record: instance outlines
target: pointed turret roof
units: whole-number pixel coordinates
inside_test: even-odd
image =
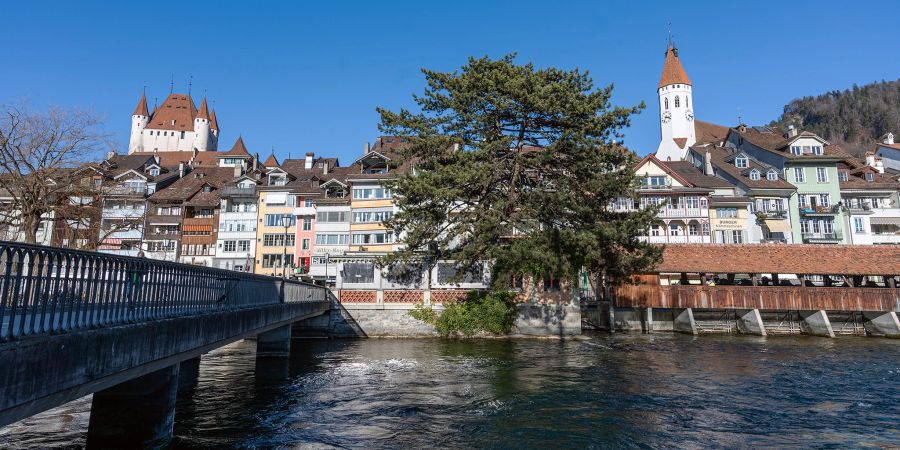
[[[219,128],[217,122],[216,114],[214,109],[213,109],[210,114],[210,128],[213,130],[218,130]]]
[[[202,100],[201,106],[196,117],[196,118],[209,119],[209,115],[206,98],[204,96]]]
[[[142,94],[140,99],[133,114],[135,116],[141,115],[149,118],[148,108],[145,94]]]
[[[681,84],[692,85],[678,57],[678,50],[670,40],[665,56],[664,66],[658,88],[674,84]]]
[[[231,149],[227,152],[221,153],[218,157],[251,157],[243,141],[242,136],[239,137]]]
[[[275,167],[279,167],[280,165],[276,157],[275,156],[273,152],[264,162],[263,165],[267,167],[268,168]]]

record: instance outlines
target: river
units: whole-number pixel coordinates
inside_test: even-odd
[[[292,358],[284,365],[268,363],[256,368],[253,342],[241,341],[203,356],[198,389],[179,399],[173,448],[523,448],[635,448],[782,447],[845,448],[900,446],[900,340],[861,338],[690,336],[661,333],[650,335],[589,335],[583,340],[440,340],[434,339],[294,340]],[[0,448],[78,448],[85,442],[90,405],[90,396],[1,429]]]

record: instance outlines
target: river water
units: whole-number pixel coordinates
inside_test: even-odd
[[[254,342],[239,342],[203,356],[198,389],[179,399],[173,448],[523,448],[745,448],[766,446],[823,448],[900,447],[900,340],[856,338],[685,336],[661,333],[650,335],[588,335],[586,340],[433,340],[429,339],[293,340],[294,354],[286,364],[270,363],[256,367]],[[66,448],[82,446],[86,439],[90,396],[0,430],[0,448]]]

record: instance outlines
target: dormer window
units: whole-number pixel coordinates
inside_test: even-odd
[[[767,180],[771,181],[775,181],[778,180],[778,172],[774,170],[769,170],[766,175]]]
[[[149,175],[154,176],[154,177],[159,175],[160,173],[160,172],[159,168],[154,168],[156,167],[152,168],[148,171]]]
[[[812,154],[815,155],[822,155],[822,147],[820,146],[812,146],[811,151]]]
[[[748,166],[748,159],[744,156],[740,156],[735,159],[735,166],[738,168],[747,168]]]
[[[867,172],[865,175],[867,183],[868,182],[873,182],[874,180],[874,174],[870,172]]]
[[[750,171],[749,176],[750,180],[752,180],[756,181],[760,180],[760,175],[761,175],[759,171],[755,169],[754,169]]]
[[[800,146],[792,146],[791,149],[791,153],[795,155],[801,155],[802,151]]]
[[[849,175],[847,171],[839,171],[839,181],[844,181],[844,182],[849,180]]]
[[[211,187],[207,185],[205,187],[204,185],[202,191],[205,192],[211,192]]]

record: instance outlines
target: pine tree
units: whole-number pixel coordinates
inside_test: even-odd
[[[382,262],[456,260],[458,273],[464,273],[484,261],[492,262],[493,283],[502,285],[511,275],[528,274],[540,277],[549,274],[574,280],[581,269],[613,276],[648,268],[658,260],[662,249],[639,241],[657,212],[651,209],[635,212],[614,212],[609,206],[620,197],[635,201],[634,154],[614,142],[630,123],[630,117],[645,106],[617,107],[610,104],[613,86],[596,89],[588,73],[577,70],[535,69],[532,64],[516,65],[512,54],[499,59],[471,58],[458,72],[446,73],[423,69],[427,84],[424,94],[413,97],[422,112],[378,110],[381,116],[380,131],[409,138],[409,144],[401,150],[400,161],[411,163],[413,169],[388,182],[400,211],[388,223],[405,248],[384,258]]]

